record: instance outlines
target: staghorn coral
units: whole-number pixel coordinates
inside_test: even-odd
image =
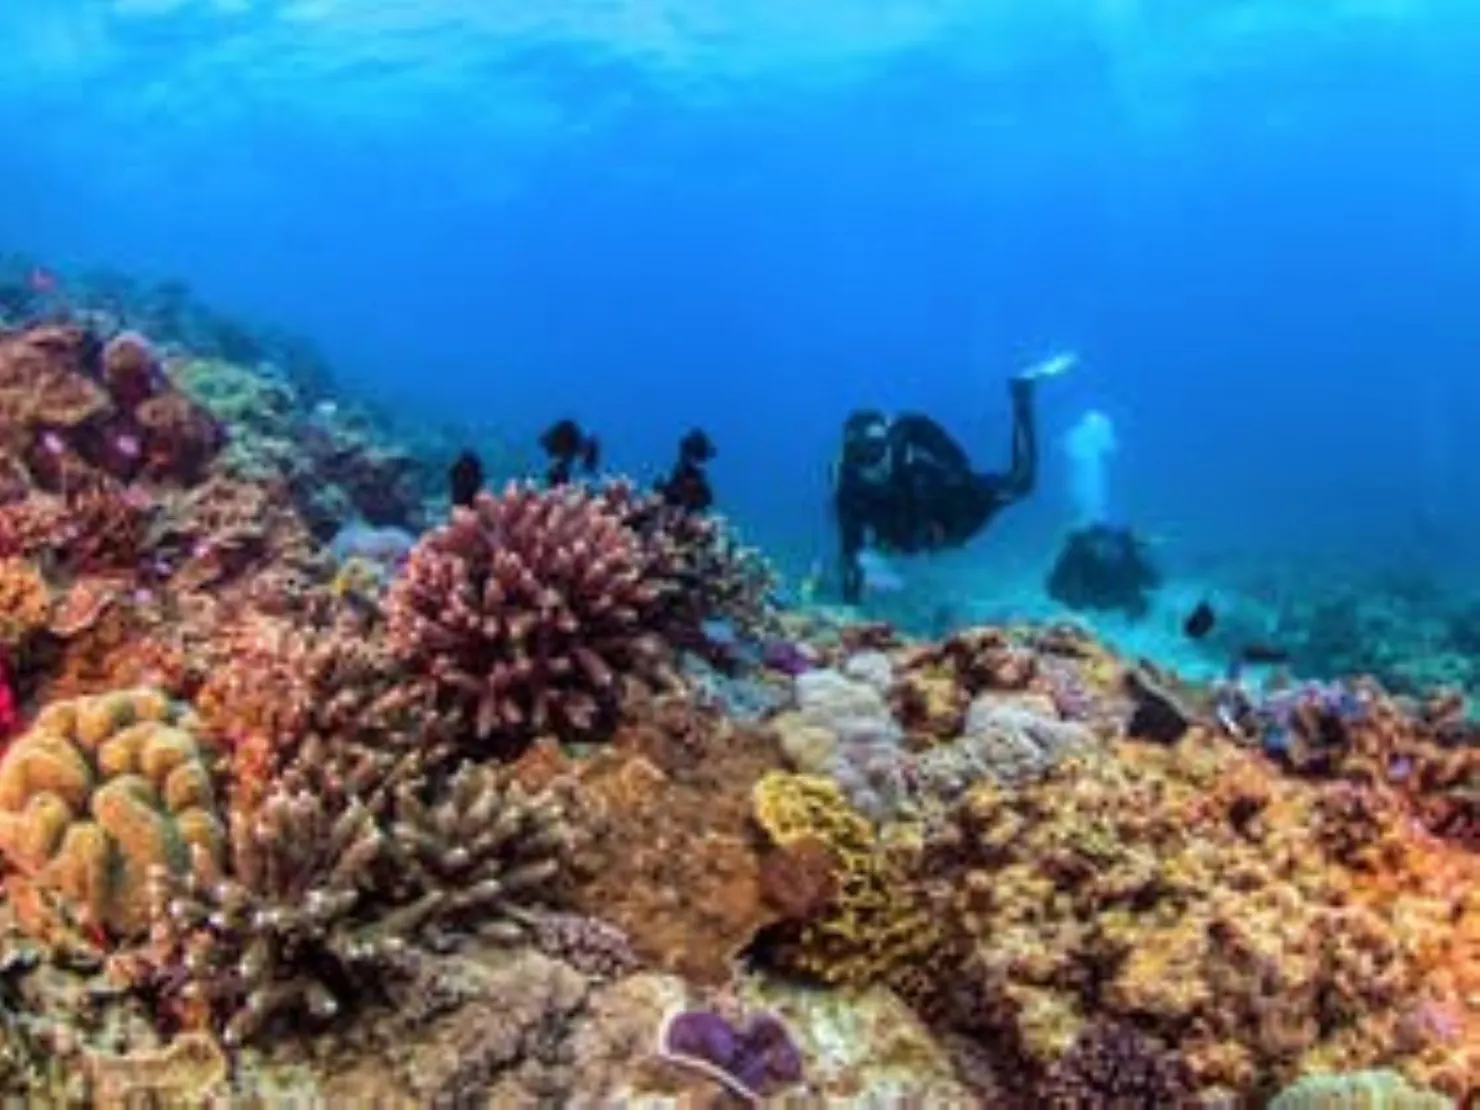
[[[139,935],[149,924],[145,879],[154,869],[177,875],[219,856],[222,838],[210,773],[210,750],[199,742],[196,720],[187,709],[152,690],[140,689],[49,705],[9,750],[0,766],[0,849],[15,870],[9,883],[15,895],[37,906],[58,898],[63,911],[86,927],[125,937]]]
[[[653,561],[639,538],[600,497],[573,486],[550,491],[512,484],[500,495],[480,494],[471,508],[455,508],[450,521],[421,538],[387,600],[389,632],[398,655],[421,677],[433,684],[445,706],[465,714],[477,739],[516,748],[537,734],[551,732],[570,739],[588,738],[614,719],[627,682],[672,683],[661,622],[667,584],[652,577]]]
[[[240,1044],[264,1032],[274,1020],[294,1019],[321,1023],[333,1019],[352,996],[372,993],[378,975],[396,967],[405,954],[406,933],[395,919],[377,919],[367,913],[374,866],[384,858],[385,838],[366,806],[353,802],[335,811],[308,791],[277,789],[250,815],[232,814],[229,873],[204,858],[182,876],[156,871],[149,886],[153,919],[150,943],[139,955],[162,999],[186,1024],[219,1023],[227,1045]]]
[[[862,986],[881,981],[913,994],[915,980],[927,974],[940,937],[910,878],[917,846],[906,829],[891,830],[893,835],[877,835],[869,821],[851,808],[837,784],[820,777],[771,772],[756,784],[753,794],[755,819],[775,847],[786,851],[801,843],[825,846],[836,864],[835,891],[823,913],[812,912],[806,921],[780,925],[770,937],[773,957],[784,967],[833,985]]]
[[[683,647],[703,653],[709,641],[702,628],[706,620],[722,619],[731,623],[739,634],[753,641],[775,633],[780,625],[770,597],[776,585],[776,574],[758,550],[745,546],[727,520],[715,515],[694,513],[666,503],[658,493],[641,493],[623,481],[604,486],[596,496],[639,538],[652,564],[650,574],[667,585],[660,595],[661,621],[669,637]]]
[[[212,870],[204,860],[184,876],[156,870],[150,889],[154,918],[149,946],[139,954],[144,976],[179,1017],[193,1024],[218,1023],[228,1045],[260,1038],[285,1021],[326,1023],[381,991],[386,977],[414,971],[417,939],[443,940],[451,929],[468,923],[489,938],[508,942],[525,936],[522,907],[539,904],[559,871],[558,855],[565,839],[560,815],[546,797],[530,797],[487,770],[469,766],[439,786],[424,779],[414,751],[391,766],[315,742],[305,747],[253,811],[233,811],[227,865]]]
[[[425,769],[439,762],[450,745],[450,734],[420,691],[404,682],[384,640],[348,622],[321,628],[306,627],[280,616],[251,613],[217,632],[212,652],[219,657],[195,697],[201,716],[230,744],[234,778],[233,805],[250,810],[268,786],[297,756],[305,744],[330,744],[342,759],[350,754],[387,772],[389,764],[414,749]],[[355,781],[368,781],[362,772]]]
[[[530,795],[490,767],[465,764],[454,773],[432,802],[424,801],[419,783],[403,782],[396,791],[389,846],[397,890],[414,899],[409,910],[414,919],[434,921],[438,930],[457,925],[470,932],[505,940],[522,940],[526,932],[522,907],[544,901],[560,873],[569,838],[563,815],[550,795]]]
[[[959,980],[976,992],[976,1036],[1002,1047],[1008,1071],[1043,1074],[1096,1020],[1120,1023],[1161,1039],[1185,1061],[1200,1097],[1268,1095],[1304,1069],[1353,1067],[1387,1059],[1410,1075],[1454,1091],[1476,1083],[1477,1062],[1427,1031],[1393,1053],[1393,1031],[1417,1012],[1444,1012],[1461,1044],[1473,1024],[1472,992],[1479,960],[1475,901],[1458,875],[1477,873],[1476,861],[1453,851],[1439,853],[1404,821],[1384,827],[1382,884],[1324,854],[1331,837],[1311,838],[1322,789],[1273,777],[1266,762],[1196,732],[1169,750],[1124,745],[1112,752],[1088,752],[1024,789],[979,786],[960,808],[956,829],[930,847],[932,882],[965,954]],[[1383,820],[1380,805],[1366,819]]]

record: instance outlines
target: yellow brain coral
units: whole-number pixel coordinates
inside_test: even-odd
[[[851,808],[836,782],[816,776],[771,772],[758,781],[753,793],[754,816],[773,844],[783,849],[805,842],[825,844],[836,864],[836,894],[826,911],[798,927],[791,942],[783,945],[779,957],[793,969],[830,984],[854,986],[883,982],[909,992],[910,978],[924,974],[939,937],[908,875],[917,845],[906,837],[879,836],[870,822]]]
[[[179,873],[189,866],[192,845],[219,859],[225,832],[217,814],[208,761],[211,754],[196,737],[197,722],[189,709],[148,688],[54,703],[43,711],[0,761],[0,850],[15,870],[11,889],[53,895],[80,922],[119,937],[137,935],[148,927],[148,881],[150,869],[160,865]]]

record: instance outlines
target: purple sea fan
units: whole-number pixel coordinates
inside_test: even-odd
[[[711,1009],[679,1010],[669,1015],[661,1026],[658,1041],[658,1054],[668,1061],[703,1072],[737,1096],[755,1104],[803,1079],[803,1058],[792,1037],[779,1018],[768,1013],[752,1014],[741,1028]]]

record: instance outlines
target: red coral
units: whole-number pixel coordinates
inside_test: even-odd
[[[388,598],[389,634],[399,656],[424,679],[434,684],[445,706],[467,714],[479,740],[494,737],[516,749],[541,732],[554,732],[565,738],[587,738],[614,718],[626,680],[652,682],[666,678],[667,646],[660,635],[668,583],[656,575],[652,553],[603,496],[576,488],[545,490],[511,484],[502,495],[481,494],[472,507],[455,509],[451,521],[421,538]]]

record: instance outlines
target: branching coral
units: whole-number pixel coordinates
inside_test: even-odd
[[[777,618],[770,596],[776,585],[775,573],[758,550],[743,545],[729,522],[718,516],[689,512],[668,504],[658,495],[641,493],[628,484],[617,482],[603,488],[598,496],[641,541],[652,563],[651,577],[664,582],[662,623],[669,637],[686,648],[701,648],[705,640],[702,627],[706,620],[723,619],[732,623],[740,634],[753,639],[776,632]]]
[[[411,916],[495,937],[518,939],[524,935],[523,921],[516,915],[522,901],[540,901],[559,874],[569,838],[562,814],[549,796],[530,796],[490,767],[465,764],[450,779],[432,802],[423,800],[424,789],[407,782],[397,790],[389,845],[398,888],[413,896]]]
[[[190,712],[153,691],[137,690],[50,705],[7,753],[0,767],[0,850],[16,870],[11,886],[34,902],[36,895],[59,897],[67,914],[85,926],[125,937],[141,934],[149,920],[144,880],[156,868],[172,875],[184,874],[194,862],[207,863],[217,858],[223,837],[211,780],[208,749],[197,742],[196,723]]]
[[[549,491],[513,485],[500,495],[481,494],[472,507],[455,509],[451,520],[419,541],[387,601],[390,636],[399,655],[420,675],[434,684],[446,706],[464,712],[477,738],[515,746],[547,730],[568,738],[586,738],[615,717],[625,682],[670,680],[661,629],[665,584],[652,578],[653,560],[639,538],[600,497],[575,487]]]
[[[233,805],[250,810],[272,780],[291,764],[305,744],[330,745],[343,758],[349,752],[382,768],[413,748],[426,768],[438,764],[450,739],[442,721],[416,688],[403,682],[383,639],[353,627],[307,628],[283,618],[252,614],[220,630],[213,645],[219,657],[195,698],[203,717],[230,745],[234,777]]]
[[[557,874],[564,836],[561,814],[544,797],[530,798],[488,770],[467,766],[442,786],[424,780],[414,751],[391,766],[315,743],[305,748],[255,809],[233,811],[227,866],[213,870],[203,861],[183,876],[156,870],[150,890],[154,917],[150,947],[141,956],[155,989],[189,1021],[219,1023],[229,1044],[264,1036],[276,1023],[297,1018],[321,1024],[378,992],[381,978],[407,968],[414,941],[471,923],[484,935],[507,940],[523,937],[522,905],[538,905]]]
[[[353,802],[336,813],[307,791],[275,791],[253,815],[236,813],[232,820],[230,874],[202,859],[185,875],[155,874],[152,883],[153,936],[145,959],[153,969],[156,989],[179,1008],[185,1021],[220,1020],[227,1043],[240,1043],[257,1035],[274,1019],[294,1017],[322,1022],[334,1017],[351,994],[372,992],[377,975],[394,966],[405,950],[405,931],[366,913],[375,865],[383,859],[385,839],[367,807]]]

